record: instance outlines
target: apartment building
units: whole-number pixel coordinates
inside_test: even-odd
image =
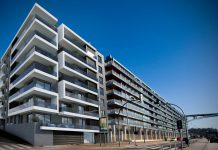
[[[171,105],[166,105],[166,101],[133,74],[129,71],[116,60],[110,56],[105,59],[99,51],[64,24],[58,24],[58,19],[48,12],[38,4],[35,4],[24,21],[17,33],[2,57],[0,67],[0,128],[21,138],[34,145],[44,145],[90,143],[94,143],[101,139],[102,141],[115,142],[120,138],[121,141],[129,141],[134,139],[141,140],[160,140],[177,136],[176,124],[176,120],[180,118],[180,114]],[[102,119],[104,119],[104,125],[100,124]],[[102,134],[109,133],[105,136],[99,136]],[[119,134],[119,127],[121,134]]]
[[[166,138],[170,139],[170,138],[179,136],[176,125],[176,120],[179,120],[181,118],[181,114],[173,107],[169,105],[166,105],[166,101],[161,97],[153,90],[116,60],[112,57],[108,56],[105,61],[106,88],[107,98],[108,111],[109,133],[109,138],[111,142],[115,142],[119,140],[119,137],[120,141],[145,140],[147,141],[152,140],[162,140]]]
[[[58,25],[58,19],[52,15],[39,5],[35,4],[31,10],[3,56],[1,60],[1,80],[0,85],[1,89],[0,96],[0,111],[1,127],[5,130],[20,137],[34,145],[47,145],[73,143],[94,143],[96,137],[100,131],[99,124],[100,117],[107,117],[106,109],[107,107],[105,97],[105,83],[104,60],[103,55],[99,53],[96,49],[64,24]]]

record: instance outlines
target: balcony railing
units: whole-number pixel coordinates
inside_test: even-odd
[[[17,69],[18,68],[23,64],[23,63],[32,53],[37,52],[54,60],[57,61],[57,57],[51,54],[50,53],[43,50],[35,46],[22,58],[16,66],[17,67],[13,68],[13,71],[12,69],[10,74],[13,74]]]
[[[34,87],[36,87],[50,91],[56,92],[56,86],[54,85],[51,86],[46,84],[46,83],[41,84],[36,81],[34,81],[29,84],[20,89],[15,93],[9,97],[9,101],[10,100],[25,92]]]
[[[72,65],[72,64],[65,62],[65,66],[66,66],[84,75],[96,81],[97,81],[97,77],[94,75],[88,73],[81,68],[76,65]]]
[[[27,29],[28,29],[34,20],[35,19],[36,19],[42,22],[49,27],[55,31],[57,31],[57,28],[49,23],[44,19],[41,17],[37,15],[34,15],[26,25],[25,29],[24,29],[18,39],[14,45],[18,45],[16,44],[19,43],[19,42],[22,38]]]
[[[96,65],[95,65],[88,63],[86,59],[82,56],[75,52],[69,51],[71,50],[63,49],[61,50],[66,52],[78,60],[81,61],[86,64],[95,69],[96,69]]]
[[[137,97],[139,97],[139,94],[130,88],[128,88],[122,84],[112,79],[112,80],[107,81],[107,84],[110,84],[108,85],[113,84],[121,88],[122,89],[123,89],[133,95]]]
[[[111,99],[106,102],[109,104],[114,104],[123,105],[125,103],[120,100],[115,99]]]
[[[33,37],[36,35],[37,35],[42,38],[49,42],[50,43],[54,45],[56,45],[56,42],[53,40],[49,38],[41,33],[37,31],[33,31],[29,36],[24,43],[19,49],[17,53],[11,58],[11,62],[13,62],[18,55],[22,52],[24,48],[29,42],[32,38]]]
[[[66,91],[66,96],[67,96],[78,99],[84,101],[98,105],[99,105],[99,102],[95,100],[88,98],[84,96],[78,95],[80,94],[73,93]]]
[[[65,76],[61,77],[61,80],[65,80],[72,83],[87,89],[97,93],[98,91],[96,88],[89,86],[85,83],[77,79],[68,77],[69,76]]]
[[[84,48],[85,44],[83,45],[81,45],[68,36],[65,34],[64,37],[66,39],[78,47],[85,52],[86,52],[86,48],[85,47]]]
[[[18,76],[20,77],[18,77],[10,84],[14,85],[20,80],[24,77],[30,72],[35,69],[37,69],[46,73],[50,74],[54,76],[57,76],[57,72],[53,71],[54,70],[49,70],[48,67],[41,64],[34,62],[36,63],[34,63],[27,68],[29,69],[27,69],[20,75]]]
[[[81,125],[67,124],[61,123],[63,124],[49,123],[42,123],[42,125],[40,126],[53,127],[65,128],[80,129],[95,130],[99,130],[99,126],[95,126],[85,125]]]
[[[87,111],[77,110],[74,109],[69,107],[60,107],[60,112],[64,112],[64,111],[66,112],[70,112],[79,114],[86,115],[90,116],[99,117],[99,114],[97,113]]]
[[[18,106],[11,109],[9,109],[9,113],[13,113],[17,111],[22,110],[29,107],[36,106],[45,108],[52,109],[56,110],[57,109],[57,105],[56,104],[52,104],[47,102],[43,102],[35,100],[33,102],[29,102],[23,103],[23,104]]]
[[[120,96],[121,97],[125,98],[126,97],[122,94],[123,93],[114,89],[112,90],[107,91],[107,94],[115,94]]]

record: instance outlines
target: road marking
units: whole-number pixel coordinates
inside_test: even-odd
[[[146,149],[157,150],[155,149],[160,149],[162,147],[151,146],[153,147],[146,147]]]
[[[1,145],[4,147],[11,150],[15,150],[16,149],[7,145]]]
[[[16,148],[17,149],[25,149],[23,147],[13,144],[11,144],[11,146]]]
[[[25,148],[30,149],[32,147],[22,144],[16,144],[18,145]]]

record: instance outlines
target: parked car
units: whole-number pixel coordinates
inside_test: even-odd
[[[216,137],[211,138],[209,139],[210,143],[218,143],[218,138]]]

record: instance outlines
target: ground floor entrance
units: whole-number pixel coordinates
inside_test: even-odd
[[[81,132],[72,132],[66,131],[68,132],[64,131],[53,131],[53,144],[55,145],[70,144],[83,144],[84,142],[84,134]]]

